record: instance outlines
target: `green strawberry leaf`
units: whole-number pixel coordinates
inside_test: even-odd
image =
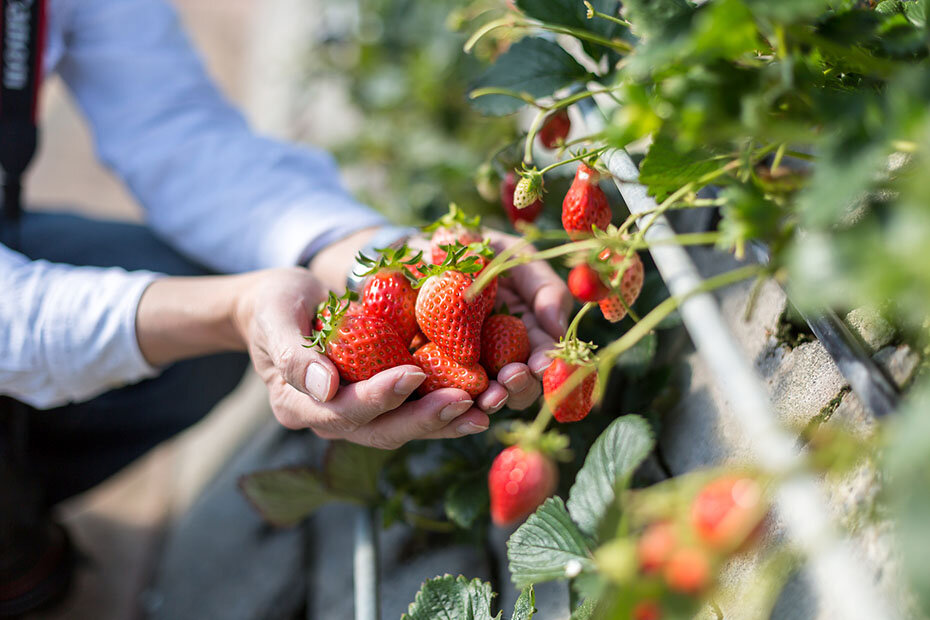
[[[513,581],[519,588],[542,582],[573,577],[583,570],[592,570],[594,566],[591,556],[592,543],[572,520],[561,497],[553,497],[546,500],[511,536],[507,543],[509,566]]]
[[[489,584],[478,579],[468,580],[463,576],[444,575],[426,581],[423,585],[401,620],[500,620],[503,612],[491,617],[491,601],[494,595]],[[527,588],[521,594],[516,604],[511,620],[531,620],[535,611],[535,598],[532,588]]]
[[[516,0],[517,6],[528,16],[550,24],[556,24],[589,31],[607,38],[620,34],[624,29],[619,24],[603,18],[587,19],[587,10],[583,2],[576,0]],[[615,0],[589,0],[595,10],[606,15],[619,16],[619,2]],[[600,59],[608,49],[600,45],[588,42],[583,42],[584,49],[593,59]]]
[[[244,475],[238,480],[238,485],[247,499],[268,522],[279,527],[287,527],[295,525],[310,515],[323,505],[338,498],[327,490],[319,473],[304,466],[284,469],[260,471]]]
[[[529,95],[534,98],[548,96],[565,87],[588,76],[588,72],[555,42],[530,36],[518,42],[498,58],[495,64],[474,84],[473,88],[495,87]],[[522,100],[505,95],[492,94],[472,99],[472,105],[485,115],[501,116],[516,112],[525,104]]]
[[[451,485],[445,495],[445,510],[449,519],[465,530],[472,527],[477,517],[486,511],[489,501],[486,476],[480,475],[458,481]]]
[[[625,485],[635,470],[653,449],[654,441],[649,425],[641,416],[629,415],[617,419],[601,434],[592,446],[569,492],[568,511],[582,532],[594,537],[599,523],[615,499],[618,485]]]
[[[379,500],[378,482],[380,474],[386,462],[393,456],[394,452],[375,449],[344,441],[333,441],[328,446],[324,463],[324,475],[327,486],[333,493],[352,501],[370,504]]]
[[[596,603],[590,599],[585,599],[573,612],[569,620],[592,620],[596,607]]]
[[[699,181],[703,176],[720,168],[722,164],[711,151],[701,148],[686,152],[679,151],[673,139],[664,135],[659,135],[652,144],[640,168],[640,182],[648,188],[650,194],[659,201],[663,200],[672,192],[689,183]]]

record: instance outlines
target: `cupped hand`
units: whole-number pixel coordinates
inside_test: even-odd
[[[320,352],[304,347],[301,335],[309,335],[316,308],[326,295],[324,286],[306,269],[296,268],[249,273],[235,305],[234,322],[247,347],[256,370],[267,386],[274,415],[283,426],[294,429],[310,428],[326,439],[342,439],[382,449],[395,449],[413,439],[450,438],[482,432],[489,427],[488,412],[502,395],[506,401],[509,393],[497,384],[497,394],[490,388],[474,402],[465,391],[450,388],[435,391],[415,401],[404,402],[426,378],[421,369],[412,365],[399,366],[382,372],[365,381],[340,386],[338,371],[330,360]],[[529,380],[523,365],[513,364],[503,370],[516,387]],[[517,393],[526,395],[525,388]]]

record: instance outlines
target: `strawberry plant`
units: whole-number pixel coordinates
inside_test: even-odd
[[[403,312],[365,298],[358,317],[343,301],[321,314],[318,344],[338,357],[340,342],[327,339],[372,308],[395,322],[405,351],[428,377],[420,391],[453,385],[479,395],[505,364],[528,358],[528,331],[518,318],[492,312],[507,271],[531,261],[549,261],[566,276],[577,307],[543,377],[540,406],[525,413],[503,410],[493,417],[499,442],[472,438],[406,447],[389,457],[365,502],[380,506],[386,523],[398,520],[474,542],[483,541],[489,527],[519,525],[507,542],[511,580],[522,591],[512,618],[533,617],[536,583],[567,580],[574,618],[687,618],[706,608],[724,591],[724,574],[733,557],[752,552],[765,580],[750,596],[760,617],[767,617],[783,584],[804,558],[768,534],[775,492],[790,472],[731,467],[687,473],[656,484],[638,468],[653,451],[655,430],[677,397],[672,380],[680,361],[678,308],[691,293],[670,297],[651,259],[648,233],[662,215],[713,209],[710,229],[671,236],[665,243],[709,247],[731,255],[740,266],[705,280],[700,291],[774,277],[804,312],[878,305],[905,342],[926,356],[930,342],[930,183],[921,171],[930,151],[930,3],[925,0],[707,0],[591,0],[516,0],[508,4],[477,0],[456,12],[472,33],[464,48],[489,64],[468,95],[471,107],[492,118],[517,115],[478,169],[479,190],[522,235],[521,242],[494,255],[488,251],[480,221],[457,206],[431,227],[430,266],[407,253],[373,260],[370,287],[404,290]],[[866,439],[816,433],[802,438],[811,452],[804,465],[833,477],[885,456],[875,448],[888,446],[887,470],[894,476],[886,499],[903,526],[903,562],[922,611],[930,611],[930,584],[921,554],[930,506],[921,492],[927,467],[927,375],[923,361],[902,418]],[[316,470],[293,470],[276,479],[269,471],[244,479],[244,490],[263,511],[288,524],[333,498],[357,502]],[[405,618],[494,618],[491,583],[447,576],[426,581]],[[622,147],[637,154],[641,182],[656,208],[633,216],[614,189],[634,179],[614,178],[609,155]],[[407,462],[415,451],[432,451],[435,467],[415,475]],[[309,497],[283,503],[278,496],[283,488]],[[416,263],[416,286],[398,276]],[[768,256],[764,265],[747,261],[755,250]]]

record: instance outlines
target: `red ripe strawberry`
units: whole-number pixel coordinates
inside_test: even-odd
[[[484,324],[481,339],[482,348],[481,362],[492,376],[496,376],[502,368],[508,364],[516,362],[524,363],[528,360],[530,352],[530,344],[527,330],[522,320],[514,316],[505,314],[495,314],[488,317]]]
[[[327,309],[329,316],[321,316],[321,329],[314,332],[311,345],[324,352],[337,368],[342,379],[349,382],[355,382],[365,380],[384,370],[402,365],[417,365],[405,344],[389,323],[379,318],[347,314],[349,294],[341,299],[330,293]]]
[[[491,516],[495,524],[502,526],[514,523],[528,516],[556,490],[558,472],[554,462],[540,451],[533,449],[526,449],[516,445],[505,449],[494,459],[488,476]]]
[[[603,282],[598,272],[587,263],[582,263],[572,268],[569,273],[567,282],[570,291],[577,299],[583,302],[593,302],[600,301],[608,295],[610,290]]]
[[[578,168],[573,182],[564,198],[561,218],[563,226],[571,239],[579,239],[592,234],[592,226],[602,230],[606,229],[612,220],[612,212],[605,195],[598,185],[599,175],[596,171],[582,162]]]
[[[656,601],[644,600],[635,604],[632,610],[631,617],[632,620],[661,620],[661,609]]]
[[[392,326],[404,342],[410,342],[418,331],[415,315],[415,304],[417,297],[417,290],[412,286],[417,280],[410,271],[410,267],[422,262],[420,252],[410,257],[408,247],[404,245],[399,248],[381,250],[381,257],[376,261],[360,255],[358,259],[359,263],[368,268],[367,272],[359,274],[369,276],[365,282],[362,294],[362,306],[366,315],[384,319]]]
[[[467,217],[461,209],[453,203],[448,213],[432,224],[424,228],[424,232],[432,232],[430,248],[431,259],[433,264],[442,264],[447,254],[447,250],[442,247],[456,244],[467,245],[482,242],[480,222],[480,217],[476,216],[472,218]]]
[[[677,546],[677,536],[673,525],[664,521],[649,526],[644,532],[637,543],[637,554],[640,570],[647,574],[658,572],[664,567]]]
[[[702,549],[685,547],[675,551],[669,559],[664,571],[664,578],[670,589],[687,594],[697,594],[709,584],[710,578],[710,561],[706,553]]]
[[[571,123],[567,108],[561,108],[547,118],[538,133],[541,144],[550,150],[564,142],[571,129]]]
[[[506,214],[512,225],[517,228],[517,223],[521,221],[531,223],[537,219],[542,211],[544,206],[543,201],[540,199],[519,210],[514,203],[514,194],[517,184],[517,175],[513,172],[509,172],[505,177],[500,186],[500,198]]]
[[[643,264],[638,254],[634,252],[626,262],[624,253],[615,253],[606,248],[597,258],[604,261],[610,260],[611,265],[626,265],[623,275],[616,291],[599,301],[599,306],[605,318],[612,322],[617,322],[623,319],[627,313],[626,306],[632,307],[641,292],[644,281],[644,269]],[[611,279],[615,281],[619,270],[612,274]],[[621,296],[626,305],[621,300]]]
[[[457,363],[469,366],[476,364],[480,357],[480,339],[482,327],[490,306],[486,296],[469,298],[469,290],[474,280],[473,273],[481,268],[477,257],[463,257],[468,248],[460,246],[453,249],[442,265],[433,265],[428,268],[427,278],[421,282],[420,289],[415,308],[417,322],[426,337]]]
[[[761,486],[754,478],[732,475],[726,475],[711,482],[701,489],[692,504],[691,521],[699,538],[711,548],[721,551],[733,551],[742,546],[757,530],[767,510],[767,506],[763,500]]]
[[[474,399],[488,388],[489,381],[487,374],[483,367],[478,363],[467,366],[457,363],[444,353],[433,343],[428,343],[414,352],[413,357],[426,374],[428,376],[419,387],[418,392],[423,395],[442,388],[456,388],[466,391]]]
[[[546,404],[550,407],[556,420],[563,423],[578,421],[586,417],[593,407],[593,392],[597,378],[591,353],[594,345],[573,339],[559,343],[556,350],[550,353],[554,359],[543,374],[543,387]],[[574,374],[579,371],[588,373],[580,383],[567,392],[561,388]]]

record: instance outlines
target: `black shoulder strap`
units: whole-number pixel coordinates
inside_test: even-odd
[[[39,89],[42,78],[42,61],[46,30],[46,0],[0,0],[0,49],[2,53],[0,60],[0,165],[3,169],[3,216],[15,235],[21,211],[21,178],[36,152],[37,138],[36,116]]]

